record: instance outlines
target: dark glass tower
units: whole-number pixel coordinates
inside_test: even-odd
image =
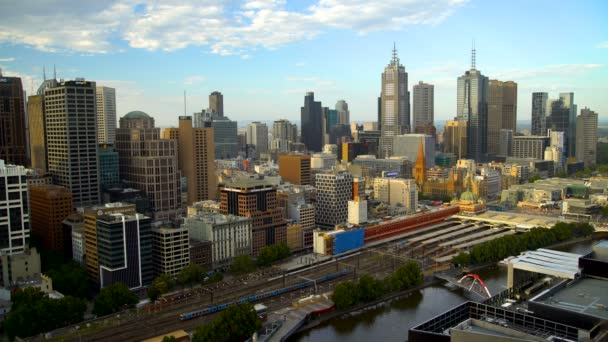
[[[322,130],[323,124],[322,107],[320,101],[314,101],[314,92],[307,92],[305,98],[304,105],[301,109],[301,140],[309,151],[313,151],[318,152],[322,150],[323,138],[323,134]]]

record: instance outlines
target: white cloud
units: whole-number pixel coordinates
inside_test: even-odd
[[[601,68],[605,65],[588,63],[589,64],[565,64],[547,65],[532,69],[515,69],[496,71],[489,70],[487,73],[488,77],[503,80],[508,80],[506,79],[517,81],[544,78],[552,78],[557,77],[561,78],[566,77],[579,76],[595,69]]]
[[[608,41],[604,41],[599,43],[596,45],[596,48],[608,48]]]
[[[235,9],[228,2],[212,0],[169,0],[160,2],[151,0],[115,0],[104,2],[57,0],[41,2],[19,2],[5,8],[0,15],[0,43],[23,44],[43,51],[56,52],[76,52],[83,55],[114,52],[121,52],[111,44],[116,40],[126,40],[131,48],[172,51],[192,46],[207,46],[214,54],[227,55],[237,54],[249,56],[248,52],[259,47],[273,49],[292,42],[315,38],[325,30],[335,28],[364,33],[380,30],[397,30],[409,25],[433,25],[441,22],[462,5],[463,1],[443,0],[386,0],[378,2],[363,0],[318,0],[303,11],[289,10],[286,0],[247,0]]]
[[[0,58],[0,62],[11,62],[15,61],[15,58],[11,58],[13,57],[9,58]]]
[[[206,81],[206,77],[197,75],[191,75],[193,76],[189,76],[184,79],[184,84],[190,85],[200,83]]]

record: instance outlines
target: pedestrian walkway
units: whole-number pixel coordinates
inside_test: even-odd
[[[273,334],[271,338],[267,341],[272,342],[279,342],[285,340],[299,329],[305,322],[306,317],[311,313],[317,311],[329,308],[334,305],[332,301],[328,299],[322,301],[318,301],[302,307],[297,308],[295,307],[290,307],[279,310],[268,315],[268,320],[271,321],[283,320],[283,323],[277,332]]]

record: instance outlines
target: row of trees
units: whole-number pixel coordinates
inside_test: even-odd
[[[172,290],[178,284],[182,286],[192,286],[195,284],[200,284],[204,285],[222,280],[223,278],[222,274],[217,272],[213,273],[211,276],[207,276],[207,271],[202,266],[195,264],[191,264],[181,269],[175,278],[172,277],[166,274],[163,274],[155,278],[150,286],[149,286],[147,294],[151,301],[156,300],[159,296]]]
[[[139,298],[135,293],[131,292],[126,284],[121,282],[118,282],[102,288],[98,296],[96,297],[94,302],[93,313],[98,316],[105,316],[134,306],[139,302]]]
[[[241,255],[236,257],[233,261],[229,270],[233,274],[238,275],[253,272],[256,268],[256,266],[261,268],[270,266],[274,262],[285,259],[291,255],[291,251],[286,243],[280,243],[274,245],[266,246],[261,249],[255,262],[249,255]]]
[[[17,336],[24,338],[68,325],[77,323],[83,320],[87,305],[86,300],[70,296],[66,296],[60,299],[51,299],[43,292],[37,288],[28,288],[16,291],[12,296],[12,304],[11,311],[7,316],[3,323],[4,330],[12,341]]]
[[[401,266],[392,274],[382,279],[377,279],[370,275],[366,274],[360,277],[358,282],[348,281],[340,283],[336,286],[332,295],[332,300],[335,304],[338,310],[346,309],[356,304],[361,303],[369,302],[377,299],[387,292],[398,291],[413,287],[419,285],[423,282],[423,275],[418,263],[414,261],[409,261]]]
[[[461,253],[455,256],[452,262],[457,265],[479,264],[489,262],[495,262],[510,256],[517,255],[526,250],[533,250],[574,238],[588,236],[592,234],[594,230],[592,226],[588,223],[571,223],[559,222],[550,229],[540,228],[533,228],[529,231],[523,234],[519,234],[509,235],[474,246],[469,253]]]
[[[221,312],[213,321],[205,325],[199,326],[193,336],[192,342],[221,341],[243,341],[252,336],[252,334],[261,328],[261,322],[254,309],[253,305],[249,303],[234,305]]]

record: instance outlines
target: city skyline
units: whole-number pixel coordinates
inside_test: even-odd
[[[393,0],[382,6],[354,1],[322,1],[303,4],[290,1],[249,1],[193,5],[189,3],[156,5],[145,2],[117,2],[73,5],[65,15],[58,9],[66,6],[61,3],[39,4],[14,4],[0,10],[0,66],[6,76],[21,76],[28,95],[41,84],[44,65],[50,78],[54,63],[60,78],[84,77],[98,84],[116,88],[118,118],[133,110],[143,110],[156,118],[159,127],[176,126],[178,115],[183,115],[183,90],[187,92],[187,115],[207,107],[207,96],[216,89],[224,94],[225,114],[234,120],[242,121],[257,118],[298,120],[302,97],[311,90],[321,102],[332,104],[341,99],[348,101],[353,121],[375,121],[380,74],[390,56],[394,41],[397,46],[400,59],[409,75],[410,93],[414,84],[422,81],[435,85],[435,120],[440,121],[452,119],[456,113],[456,78],[469,68],[471,39],[475,39],[478,55],[477,68],[491,79],[512,80],[519,84],[518,121],[530,120],[532,92],[575,92],[577,104],[595,109],[601,122],[608,109],[600,94],[607,90],[608,69],[604,62],[608,53],[608,37],[602,34],[607,24],[600,19],[607,5],[601,2],[565,3],[551,14],[551,20],[575,22],[582,20],[589,24],[557,28],[547,24],[546,7],[553,7],[549,0],[521,6],[473,1],[413,2],[407,5]],[[490,29],[500,17],[518,17],[518,24],[505,29]],[[555,48],[568,42],[568,48]],[[258,101],[267,96],[271,101]]]

